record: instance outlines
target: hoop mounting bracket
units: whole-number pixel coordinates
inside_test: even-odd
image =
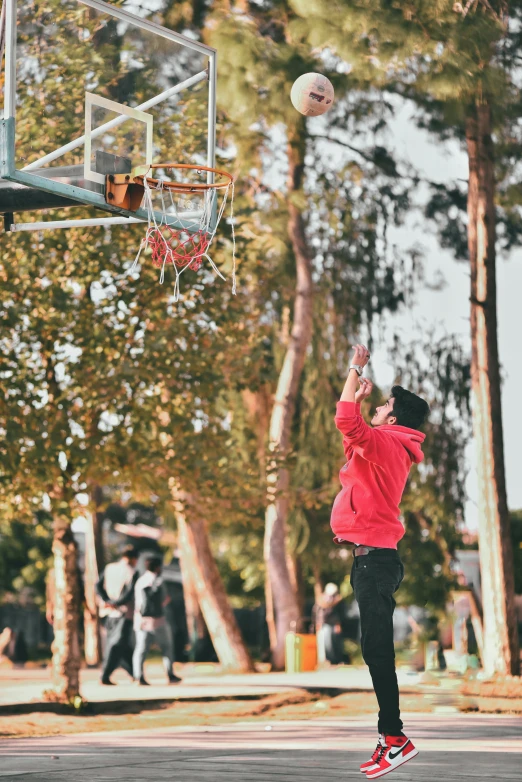
[[[130,211],[136,211],[140,206],[142,202],[145,190],[143,185],[135,182],[131,174],[110,174],[106,176],[105,187],[105,199],[107,203]]]

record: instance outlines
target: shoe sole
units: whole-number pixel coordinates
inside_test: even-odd
[[[420,750],[415,749],[408,753],[407,757],[403,758],[400,762],[395,764],[391,767],[387,769],[381,771],[377,773],[366,772],[367,779],[375,779],[388,773],[390,773],[418,755]]]

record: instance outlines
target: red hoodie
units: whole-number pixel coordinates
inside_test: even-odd
[[[344,450],[347,462],[340,472],[341,489],[334,502],[331,518],[331,527],[336,536],[350,542],[372,546],[396,549],[398,541],[404,536],[404,527],[399,518],[400,513],[399,506],[412,463],[420,463],[424,458],[421,448],[425,435],[419,431],[396,425],[385,425],[373,428],[366,424],[361,415],[359,404],[350,402],[338,402],[335,420],[336,426],[343,435]]]

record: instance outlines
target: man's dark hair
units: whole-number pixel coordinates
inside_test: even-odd
[[[430,410],[429,406],[425,400],[400,386],[394,386],[391,392],[391,396],[394,400],[393,410],[389,414],[395,416],[397,425],[419,430],[428,417]]]
[[[139,557],[139,553],[137,549],[132,546],[127,546],[123,551],[121,555],[122,558],[133,559],[138,559]]]
[[[151,557],[146,559],[145,564],[146,569],[151,572],[155,573],[159,569],[162,567],[162,559],[158,557]]]

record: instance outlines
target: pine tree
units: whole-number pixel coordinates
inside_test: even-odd
[[[455,137],[466,146],[469,162],[467,245],[471,280],[472,403],[474,432],[479,455],[478,482],[480,489],[479,513],[481,569],[484,587],[485,656],[484,665],[488,673],[518,673],[519,657],[514,604],[513,561],[505,483],[496,305],[496,230],[499,208],[504,202],[510,241],[519,234],[518,221],[512,217],[513,207],[518,200],[509,180],[509,164],[520,133],[516,125],[521,99],[517,73],[522,3],[482,0],[464,3],[438,3],[410,2],[403,5],[384,2],[342,2],[339,9],[340,26],[332,21],[328,4],[319,2],[311,9],[301,0],[293,0],[292,6],[303,21],[299,30],[302,39],[321,47],[331,46],[334,54],[352,61],[354,72],[371,70],[374,84],[382,90],[393,91],[416,102],[420,110],[419,123],[445,138]],[[315,20],[312,37],[308,26],[311,13]]]
[[[319,279],[331,279],[319,292],[334,301],[331,328],[349,328],[352,334],[388,308],[396,308],[404,300],[403,292],[394,283],[394,270],[386,233],[387,223],[399,219],[409,204],[408,185],[400,185],[396,162],[376,139],[390,112],[390,106],[374,89],[378,73],[372,57],[347,44],[344,27],[350,30],[350,10],[344,8],[333,22],[328,4],[268,3],[239,3],[233,8],[225,1],[206,19],[204,35],[220,52],[220,102],[223,127],[233,139],[237,152],[238,171],[246,183],[243,225],[259,240],[247,244],[250,258],[257,244],[263,254],[263,266],[258,260],[255,277],[260,288],[256,300],[262,310],[261,296],[268,297],[267,316],[273,324],[272,346],[278,381],[273,388],[274,404],[267,406],[267,385],[261,386],[247,400],[256,418],[257,442],[264,441],[259,429],[269,412],[266,459],[268,496],[266,511],[265,557],[267,566],[267,601],[272,650],[276,665],[282,666],[284,634],[298,625],[300,602],[290,595],[297,587],[299,567],[288,547],[292,454],[295,443],[295,417],[302,387],[303,347],[309,355],[315,329],[324,328],[324,311],[315,293]],[[337,94],[335,108],[323,120],[304,124],[287,100],[293,80],[306,70],[319,70],[332,78]],[[351,214],[353,202],[345,190],[362,184],[367,174],[353,156],[368,169],[376,182],[353,207],[367,207],[367,222],[363,228]],[[336,151],[345,146],[353,160],[341,166]],[[356,296],[351,296],[352,272],[359,286]],[[293,276],[298,282],[297,292],[288,287]],[[277,184],[266,173],[278,169]],[[327,19],[318,25],[318,12]],[[281,622],[276,629],[273,616]]]

